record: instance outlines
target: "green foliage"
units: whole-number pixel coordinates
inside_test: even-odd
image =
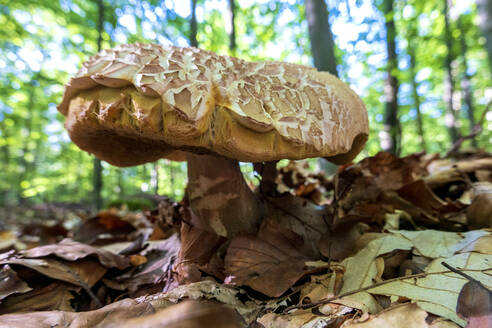
[[[98,9],[96,1],[78,0],[0,0],[0,72],[0,194],[0,204],[20,202],[69,201],[90,203],[92,186],[92,157],[71,143],[63,127],[63,119],[56,109],[62,95],[64,85],[85,59],[97,52],[97,29]],[[399,92],[399,115],[403,129],[403,154],[419,151],[419,136],[416,126],[415,108],[410,87],[408,48],[415,47],[418,82],[429,152],[443,152],[451,146],[444,121],[443,84],[444,73],[443,64],[447,51],[443,38],[442,2],[409,0],[395,2],[394,18],[396,22],[399,69],[395,72],[401,84]],[[383,106],[382,100],[384,72],[386,65],[381,5],[352,0],[347,0],[329,8],[341,78],[352,85],[363,97],[370,115],[371,136],[366,148],[361,156],[372,155],[380,150],[378,135],[382,128]],[[303,2],[299,0],[281,1],[243,1],[236,1],[236,56],[249,60],[283,60],[311,65],[309,42]],[[189,5],[187,1],[153,0],[104,0],[104,14],[103,49],[125,42],[169,42],[183,46],[188,44],[189,26]],[[122,169],[103,163],[104,190],[103,197],[107,200],[124,199],[143,192],[165,194],[178,199],[182,198],[186,182],[186,164],[162,160],[158,162],[157,179],[151,180],[156,168],[151,164]],[[477,15],[475,4],[460,5],[462,29],[457,29],[456,19],[451,20],[454,45],[452,50],[457,104],[462,107],[460,79],[462,72],[460,43],[456,40],[463,34],[468,46],[467,58],[475,104],[477,122],[490,96],[490,74],[481,34],[476,25]],[[201,47],[222,54],[229,54],[227,0],[201,0],[197,4],[198,40]],[[491,150],[492,129],[486,129],[492,122],[486,121],[477,145]],[[466,114],[463,109],[460,113],[461,133],[466,135],[470,129]],[[242,166],[243,170],[252,176],[250,166]]]

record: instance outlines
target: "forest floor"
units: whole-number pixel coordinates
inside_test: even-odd
[[[401,158],[383,152],[355,164],[343,166],[332,178],[310,172],[298,161],[278,170],[275,193],[262,197],[267,213],[257,234],[242,234],[229,239],[221,238],[187,225],[188,205],[163,198],[157,209],[137,212],[120,209],[110,209],[90,218],[85,209],[76,205],[60,208],[55,204],[26,209],[2,209],[0,232],[0,327],[332,327],[492,327],[492,154],[472,152],[444,159],[436,155],[415,154]]]

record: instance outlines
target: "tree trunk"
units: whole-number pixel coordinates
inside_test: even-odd
[[[398,114],[398,80],[395,74],[398,67],[397,63],[396,44],[395,40],[396,36],[396,30],[394,20],[394,14],[393,10],[394,0],[384,0],[383,5],[383,11],[385,18],[386,35],[387,57],[387,74],[384,89],[385,103],[384,130],[381,139],[381,145],[383,150],[398,155],[400,151],[401,129]]]
[[[445,21],[445,36],[444,34],[447,50],[447,54],[445,60],[445,66],[446,74],[444,84],[445,91],[444,92],[444,98],[446,105],[448,113],[448,117],[446,120],[446,125],[447,125],[451,140],[453,144],[458,140],[459,136],[457,125],[457,114],[454,108],[453,99],[454,87],[454,83],[452,73],[452,67],[453,53],[452,55],[453,44],[449,20],[449,11],[448,0],[444,0],[444,7],[443,14]]]
[[[158,195],[159,185],[159,168],[158,161],[156,161],[152,163],[151,178],[151,187],[155,195]]]
[[[416,39],[418,34],[416,29],[417,23],[417,18],[413,18],[409,23],[410,28],[409,33],[407,37],[408,41],[408,54],[410,58],[410,76],[412,87],[412,91],[417,118],[417,128],[419,136],[420,146],[421,150],[427,151],[425,136],[425,131],[423,123],[423,119],[421,110],[420,105],[420,98],[418,94],[418,83],[416,79],[417,68],[416,67],[416,54],[415,49],[418,47]]]
[[[418,84],[416,80],[416,58],[414,45],[409,41],[409,45],[408,49],[410,58],[410,71],[413,96],[417,117],[417,126],[420,142],[420,146],[423,151],[426,151],[427,149],[425,138],[425,130],[423,124],[423,120],[420,105],[420,99],[418,93]]]
[[[336,58],[334,52],[334,43],[332,34],[328,19],[328,12],[326,4],[324,0],[305,0],[305,8],[306,18],[308,22],[309,35],[311,46],[311,50],[315,67],[320,71],[326,71],[336,76],[338,76],[336,64]]]
[[[468,72],[468,64],[466,56],[468,50],[466,40],[465,32],[461,23],[461,17],[458,17],[457,21],[460,34],[460,39],[463,75],[461,80],[461,84],[463,95],[464,102],[466,107],[468,119],[469,119],[470,131],[471,134],[473,128],[476,124],[474,116],[473,98],[472,93],[471,82],[471,78]],[[478,147],[476,138],[472,138],[471,141],[474,148]]]
[[[196,12],[196,8],[197,0],[191,0],[191,10],[190,31],[190,35],[189,39],[191,47],[198,47],[197,34],[197,27]]]
[[[228,0],[229,5],[230,19],[229,43],[229,46],[230,54],[234,56],[236,51],[236,38],[235,17],[235,0]]]
[[[485,38],[486,42],[485,44],[489,59],[489,66],[492,73],[492,0],[477,0],[478,22],[481,31]]]
[[[93,164],[93,205],[97,211],[98,210],[101,209],[103,205],[102,194],[101,196],[103,186],[102,171],[102,164],[100,159],[94,157]],[[98,10],[98,23],[97,27],[98,31],[97,48],[97,52],[101,51],[102,47],[102,38],[104,19],[104,7],[103,0],[97,0]]]

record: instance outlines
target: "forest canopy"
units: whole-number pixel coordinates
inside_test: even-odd
[[[60,103],[65,83],[77,72],[83,62],[100,50],[121,44],[139,42],[192,46],[252,61],[284,61],[318,67],[304,1],[194,0],[190,1],[134,0],[29,0],[0,0],[0,72],[0,206],[9,204],[51,202],[77,202],[94,205],[93,190],[99,188],[104,205],[116,200],[143,193],[167,195],[178,199],[182,197],[186,183],[186,164],[165,160],[129,168],[118,168],[103,162],[98,164],[91,155],[78,149],[70,140],[63,126],[63,118],[56,107]],[[328,20],[334,46],[335,73],[358,93],[365,103],[369,114],[370,136],[360,158],[374,155],[383,149],[402,155],[423,151],[430,153],[446,153],[458,139],[481,129],[477,136],[464,142],[463,148],[479,148],[492,151],[492,112],[485,111],[492,97],[490,57],[486,49],[487,36],[480,28],[481,11],[473,1],[389,1],[331,0],[326,2]],[[252,172],[250,165],[243,165],[244,172]]]

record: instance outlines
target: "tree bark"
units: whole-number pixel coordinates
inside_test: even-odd
[[[426,151],[427,149],[425,138],[425,132],[421,110],[420,105],[420,99],[418,93],[418,84],[416,80],[416,58],[414,44],[413,46],[409,41],[410,70],[411,79],[413,98],[417,116],[417,128],[419,135],[420,142],[420,146],[423,151]]]
[[[472,130],[476,123],[474,115],[473,98],[472,94],[471,79],[470,75],[468,73],[468,64],[466,55],[468,50],[466,42],[465,32],[461,23],[461,17],[458,17],[457,21],[460,32],[460,36],[461,56],[463,75],[461,81],[462,92],[465,105],[469,122],[469,133],[472,133]],[[474,148],[478,148],[477,140],[472,137],[471,141]]]
[[[485,46],[488,53],[489,61],[489,67],[492,74],[492,0],[477,0],[478,22],[481,31],[485,38],[486,42]]]
[[[156,161],[152,163],[151,176],[151,187],[155,195],[158,195],[159,185],[159,168],[158,161]]]
[[[229,42],[229,46],[230,54],[234,56],[236,51],[236,37],[235,18],[235,12],[236,12],[235,8],[236,8],[235,4],[235,0],[228,0],[230,15],[230,23]]]
[[[383,150],[398,155],[400,151],[401,128],[398,116],[398,80],[395,74],[398,67],[397,65],[396,42],[396,29],[394,21],[394,14],[393,10],[394,0],[384,0],[383,5],[383,11],[385,18],[386,35],[387,57],[387,75],[385,81],[384,91],[385,101],[384,130],[382,136],[381,145]]]
[[[191,47],[198,47],[197,34],[197,25],[196,12],[196,8],[197,0],[191,0],[191,9],[190,30],[190,35],[189,39]]]
[[[417,68],[416,67],[416,54],[415,50],[417,47],[415,40],[417,37],[417,32],[416,28],[417,20],[416,18],[409,22],[410,27],[408,37],[408,54],[410,58],[410,76],[412,87],[412,91],[417,118],[417,128],[419,136],[420,146],[421,150],[427,151],[425,136],[425,131],[424,127],[422,114],[420,106],[420,98],[418,94],[418,83],[416,79]]]
[[[334,43],[332,34],[328,19],[328,12],[326,4],[324,0],[305,0],[305,11],[308,24],[309,35],[311,46],[311,50],[315,67],[320,71],[326,71],[338,77],[336,62],[336,58],[334,52]]]
[[[102,171],[102,164],[100,159],[94,157],[93,162],[93,205],[97,211],[103,207],[102,193],[103,184]],[[104,7],[103,0],[97,0],[98,12],[98,22],[97,27],[98,31],[97,48],[97,52],[101,51],[102,47],[102,37],[104,21]]]
[[[449,7],[448,0],[444,0],[444,5],[443,14],[445,21],[445,36],[444,34],[447,50],[447,54],[445,60],[445,66],[446,74],[444,84],[445,91],[444,92],[444,98],[446,105],[448,113],[448,117],[446,120],[446,122],[452,143],[454,144],[459,138],[457,114],[454,108],[453,100],[454,86],[454,82],[452,74],[452,65],[453,55],[452,51],[453,47],[453,42],[452,38],[450,25],[449,20]]]

